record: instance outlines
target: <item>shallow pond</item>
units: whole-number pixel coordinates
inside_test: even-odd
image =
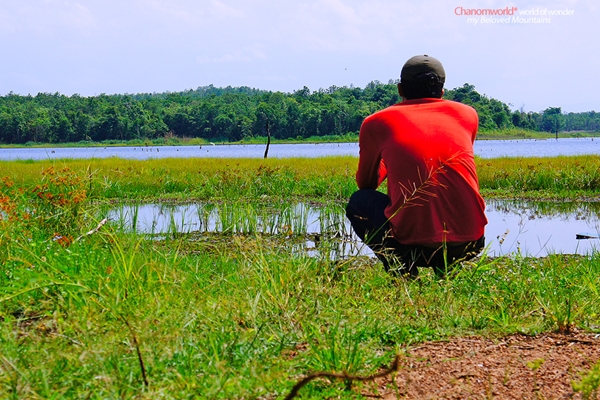
[[[110,210],[108,216],[110,220],[119,224],[124,231],[161,235],[168,233],[197,233],[210,232],[278,235],[284,237],[304,237],[308,247],[314,245],[314,238],[322,236],[339,242],[340,246],[338,250],[347,256],[359,254],[372,254],[353,233],[341,206],[320,207],[301,204],[273,207],[244,204],[228,205],[198,204],[175,205],[161,204],[132,205],[126,205]],[[577,235],[583,233],[593,236],[600,232],[600,221],[598,215],[600,203],[563,203],[508,201],[489,201],[487,207],[488,225],[486,229],[487,252],[490,257],[518,253],[528,256],[543,256],[554,253],[571,254],[588,254],[600,246],[599,239],[577,239]]]

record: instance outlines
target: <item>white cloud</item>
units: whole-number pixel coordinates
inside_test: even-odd
[[[229,20],[233,18],[239,19],[244,18],[246,14],[242,8],[229,5],[222,1],[216,0],[201,0],[197,1],[183,0],[137,0],[139,11],[143,12],[149,18],[166,18],[187,25],[206,21],[207,17],[220,20]]]
[[[44,36],[57,34],[64,30],[68,30],[73,34],[88,34],[95,25],[95,20],[89,8],[79,2],[59,0],[39,0],[26,3],[22,2],[17,2],[11,3],[5,6],[0,15],[0,29],[11,32],[24,31]]]
[[[211,0],[212,7],[211,13],[216,16],[220,18],[242,18],[246,15],[244,11],[239,8],[232,7],[220,1],[216,0]]]
[[[360,1],[342,0],[315,0],[298,3],[288,8],[277,25],[285,34],[280,38],[293,44],[295,49],[305,49],[311,51],[335,51],[352,52],[361,51],[370,54],[391,52],[403,43],[417,42],[424,43],[433,41],[439,43],[457,35],[449,35],[443,29],[451,18],[451,11],[446,2],[439,0],[418,3],[404,0],[391,1],[387,0]],[[447,14],[440,12],[444,8],[449,10]]]
[[[169,1],[161,0],[138,0],[138,12],[142,13],[148,18],[170,19],[180,23],[188,24],[197,22],[202,13],[202,9],[199,7],[190,8],[188,2]],[[135,13],[139,16],[140,14]]]
[[[212,57],[203,55],[197,57],[197,62],[203,64],[219,63],[244,62],[249,62],[255,60],[263,60],[267,58],[260,45],[254,45],[252,46],[246,46],[242,49],[237,50],[230,52],[228,52],[222,55]]]

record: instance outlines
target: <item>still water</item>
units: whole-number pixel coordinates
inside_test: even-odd
[[[129,159],[182,158],[207,157],[224,158],[263,158],[266,145],[209,145],[200,146],[120,147],[63,148],[0,149],[0,160],[47,160],[68,158],[79,159],[105,158],[114,157]],[[528,140],[479,140],[475,142],[474,150],[476,155],[485,158],[508,157],[544,157],[562,155],[579,155],[600,154],[600,138],[560,138],[562,139]],[[345,156],[358,156],[358,143],[321,143],[319,144],[274,144],[270,146],[268,156],[272,158],[306,157]]]
[[[225,209],[216,205],[186,204],[182,205],[148,204],[136,206],[124,206],[111,210],[108,215],[110,220],[119,222],[125,230],[151,234],[180,233],[225,232],[239,233],[258,232],[269,234],[280,234],[286,231],[307,236],[326,233],[351,246],[345,246],[344,255],[372,254],[352,232],[341,207],[322,208],[301,204],[277,210]],[[490,201],[486,211],[489,223],[486,228],[487,252],[490,256],[517,254],[539,257],[551,254],[588,254],[600,246],[600,239],[576,239],[577,234],[583,233],[596,235],[600,232],[599,203],[552,203],[505,201]]]

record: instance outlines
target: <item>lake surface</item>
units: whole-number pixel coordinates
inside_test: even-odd
[[[227,158],[263,158],[266,145],[204,145],[200,146],[103,147],[78,148],[38,148],[0,149],[0,160],[47,160],[68,158],[79,159],[87,159],[117,157],[127,159],[184,158],[204,157]],[[474,147],[475,154],[484,158],[511,157],[545,157],[561,155],[600,155],[600,138],[565,138],[566,139],[524,140],[486,140],[476,141]],[[321,143],[319,144],[271,144],[268,155],[269,158],[309,157],[340,156],[358,156],[359,150],[357,143]]]
[[[352,245],[344,248],[344,255],[372,254],[353,233],[341,207],[326,209],[300,204],[278,210],[226,209],[216,205],[189,204],[183,205],[148,204],[136,206],[124,206],[111,210],[108,215],[110,220],[120,222],[125,230],[151,234],[206,232],[260,232],[268,234],[281,234],[282,229],[306,235],[329,233]],[[600,220],[598,216],[600,205],[596,203],[551,203],[512,201],[489,201],[486,211],[489,223],[485,230],[488,256],[515,254],[538,257],[550,254],[588,254],[600,247],[600,239],[576,239],[578,233],[598,234],[600,230]]]

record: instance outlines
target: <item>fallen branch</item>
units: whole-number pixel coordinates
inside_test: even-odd
[[[106,217],[105,219],[101,220],[97,227],[86,233],[78,237],[74,242],[76,242],[80,240],[85,237],[89,236],[98,232],[107,222],[108,221]]]
[[[398,371],[400,363],[400,356],[397,354],[390,367],[379,373],[365,377],[349,375],[347,372],[340,373],[316,372],[307,376],[294,385],[291,391],[285,399],[286,400],[290,400],[294,398],[298,395],[299,390],[311,381],[318,378],[327,378],[342,379],[350,384],[354,381],[365,382],[374,380],[378,378],[384,377]]]

